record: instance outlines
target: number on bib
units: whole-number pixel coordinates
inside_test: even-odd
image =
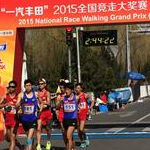
[[[80,105],[81,110],[82,109],[86,109],[86,103],[85,102],[81,102]]]
[[[34,110],[34,106],[24,106],[24,114],[33,114]]]
[[[11,106],[11,113],[16,114],[16,110],[15,106]]]
[[[64,104],[64,111],[67,112],[74,112],[75,110],[75,104]]]

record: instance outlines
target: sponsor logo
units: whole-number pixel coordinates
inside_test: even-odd
[[[0,36],[13,36],[14,34],[13,30],[1,30],[0,32]]]
[[[7,47],[7,46],[6,42],[5,44],[0,44],[0,51],[6,51]]]
[[[2,59],[0,57],[0,70],[5,70],[6,69],[6,65],[4,64]]]

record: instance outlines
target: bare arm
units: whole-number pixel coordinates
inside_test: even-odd
[[[44,109],[42,108],[47,108],[45,107],[50,106],[51,102],[50,92],[47,92],[47,96],[46,94],[47,98],[47,101],[42,101],[42,100],[38,92],[37,91],[38,102],[40,110],[41,111]]]
[[[93,108],[94,104],[94,100],[92,99],[90,95],[86,94],[85,93],[85,98],[90,100],[91,102],[90,108]]]
[[[63,100],[61,96],[59,94],[56,99],[56,109],[60,109],[61,105],[63,104]]]
[[[18,96],[16,106],[18,108],[20,106],[22,98],[23,98],[23,92],[19,93]]]
[[[0,109],[1,109],[7,105],[5,102],[5,97],[3,97],[0,101]]]
[[[76,96],[77,103],[79,103],[80,97],[78,96]]]
[[[46,103],[49,107],[51,104],[51,99],[50,92],[47,92],[47,101]]]

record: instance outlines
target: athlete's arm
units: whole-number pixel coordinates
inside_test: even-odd
[[[78,96],[76,96],[77,103],[79,104],[80,97]]]
[[[56,108],[58,111],[63,103],[63,98],[62,100],[61,96],[58,96],[56,99]]]
[[[43,102],[42,104],[42,100],[38,92],[35,92],[35,95],[37,99],[38,103],[38,107],[40,109],[38,109],[40,113],[44,107]]]
[[[0,101],[0,109],[1,109],[7,105],[5,102],[5,98],[7,97],[3,97]]]
[[[50,106],[51,104],[51,98],[49,90],[47,93],[47,100],[46,105]]]
[[[93,108],[94,104],[94,101],[90,95],[86,93],[85,96],[85,98],[90,100],[91,102],[90,109]]]
[[[20,92],[18,95],[16,106],[18,109],[19,105],[20,107],[21,101],[23,98],[23,92]]]
[[[41,105],[42,101],[42,100],[38,92],[35,92],[35,95],[37,99],[39,107]]]
[[[64,99],[59,95],[58,95],[56,99],[56,103],[57,103],[62,100]]]

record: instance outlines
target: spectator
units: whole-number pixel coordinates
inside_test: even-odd
[[[108,95],[108,109],[111,111],[113,111],[115,107],[116,101],[116,96],[114,91],[112,90],[111,89]]]
[[[100,98],[103,102],[103,104],[107,104],[107,97],[106,92],[101,92],[101,94]]]
[[[102,105],[103,101],[99,98],[99,95],[96,95],[96,99],[94,107],[95,111],[95,115],[98,110],[99,112],[99,107],[101,103]]]

